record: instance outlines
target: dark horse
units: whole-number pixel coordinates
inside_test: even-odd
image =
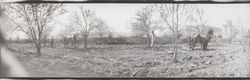
[[[213,35],[213,30],[211,29],[207,32],[206,37],[203,37],[199,34],[197,34],[197,35],[193,37],[189,37],[189,46],[191,50],[195,50],[194,49],[197,43],[200,43],[201,45],[202,50],[207,50],[207,47],[208,43],[212,37]]]

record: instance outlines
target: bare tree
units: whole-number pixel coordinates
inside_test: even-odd
[[[149,48],[152,48],[154,44],[154,39],[155,41],[156,36],[154,32],[155,31],[161,29],[161,25],[160,27],[158,21],[153,19],[154,13],[155,13],[154,10],[155,9],[154,6],[148,6],[146,7],[145,7],[141,9],[136,12],[136,17],[135,19],[136,21],[132,23],[132,31],[135,31],[136,33],[140,32],[140,34],[146,36],[147,40],[146,39],[147,43],[147,47]]]
[[[228,37],[228,42],[231,43],[234,38],[238,35],[239,31],[236,27],[235,29],[235,25],[233,25],[231,20],[228,20],[226,24],[224,25],[223,26],[225,30],[225,32]]]
[[[15,4],[8,6],[8,7],[15,12],[13,13],[17,15],[11,19],[18,18],[19,21],[24,21],[22,22],[17,22],[18,25],[17,26],[19,29],[31,38],[37,50],[38,56],[41,56],[41,44],[43,39],[43,35],[47,32],[44,30],[46,30],[50,22],[51,22],[55,19],[54,18],[63,13],[62,6],[62,4],[52,4],[32,3],[28,4]]]
[[[240,40],[242,47],[243,45],[243,51],[246,52],[248,44],[249,44],[248,39],[249,36],[248,31],[250,30],[246,29],[246,26],[245,28],[246,25],[243,25],[242,22],[238,22],[238,24],[235,24],[239,27],[241,27],[241,29],[238,34],[238,36],[239,34],[241,38],[241,42]]]
[[[160,13],[161,18],[169,29],[170,29],[174,37],[174,53],[173,60],[177,60],[174,58],[176,58],[177,48],[177,44],[179,37],[178,39],[179,34],[180,36],[181,28],[186,25],[186,23],[191,16],[192,12],[193,12],[194,8],[192,5],[186,4],[162,4],[160,5],[156,5]]]
[[[206,33],[208,30],[208,25],[206,24],[207,20],[205,18],[205,14],[204,10],[198,7],[196,7],[194,12],[196,12],[191,16],[194,18],[192,18],[195,23],[195,25],[194,25],[197,29],[198,30],[198,34],[206,34]]]
[[[50,27],[46,27],[46,29],[45,29],[43,34],[42,35],[42,42],[44,47],[46,47],[48,42],[48,38],[52,31],[52,28]]]
[[[96,16],[95,12],[89,9],[85,8],[82,6],[81,6],[79,11],[81,12],[78,14],[77,13],[74,15],[74,19],[75,25],[79,31],[81,35],[84,39],[84,48],[87,48],[88,40],[88,38],[90,34],[95,28],[99,26],[98,22],[99,22],[97,17]]]
[[[102,42],[103,44],[104,40],[104,36],[108,36],[110,32],[109,27],[105,21],[100,19],[99,21],[98,19],[98,26],[95,32],[96,32],[99,37],[99,38]]]
[[[246,52],[246,46],[248,42],[247,41],[247,29],[243,28],[242,28],[240,33],[241,37],[242,38],[241,43],[243,46],[243,51]]]

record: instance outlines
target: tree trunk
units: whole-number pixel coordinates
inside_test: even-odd
[[[177,34],[174,33],[174,54],[172,60],[174,61],[178,61],[176,60],[177,50],[177,42],[178,38]]]
[[[40,45],[37,49],[38,56],[41,56],[41,48]]]
[[[151,48],[150,43],[151,45],[151,41],[150,37],[151,39],[150,35],[147,34],[147,48]]]
[[[88,35],[85,35],[84,38],[84,47],[86,50],[88,41],[87,39]]]
[[[41,43],[39,46],[39,43],[35,43],[36,48],[37,52],[37,57],[41,56]]]
[[[87,46],[87,40],[85,40],[84,43],[84,47],[86,50]]]
[[[154,44],[154,39],[155,38],[151,37],[151,40],[150,43],[151,41],[150,46],[152,48]]]
[[[174,40],[174,52],[173,59],[171,60],[176,60],[176,51],[177,53],[176,48],[176,37]]]
[[[150,43],[150,47],[153,48],[156,35],[155,35],[153,31],[152,31],[150,39],[151,40]]]
[[[207,48],[208,42],[204,42],[203,45],[202,49],[203,47],[203,50],[207,50]]]

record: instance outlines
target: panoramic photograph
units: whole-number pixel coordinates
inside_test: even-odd
[[[249,52],[250,46],[250,4],[188,4],[182,3],[178,4],[170,3],[151,3],[135,4],[121,3],[108,3],[104,4],[98,3],[90,3],[92,4],[81,3],[77,4],[67,3],[0,3],[0,9],[1,33],[0,37],[1,53],[1,76],[22,77],[95,77],[139,78],[158,77],[165,78],[172,77],[185,77],[189,78],[212,77],[250,77],[250,56]]]

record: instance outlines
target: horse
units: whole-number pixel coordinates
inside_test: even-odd
[[[194,49],[197,43],[200,43],[201,45],[202,50],[207,50],[207,47],[208,43],[212,37],[213,35],[213,30],[211,29],[207,32],[206,37],[202,37],[201,34],[198,34],[192,37],[189,37],[189,47],[191,50],[195,50]]]
[[[78,35],[77,37],[77,34],[73,34],[73,36],[65,36],[63,41],[64,45],[65,48],[69,48],[71,46],[74,48],[76,48],[77,43],[79,43],[79,41],[77,39]]]

